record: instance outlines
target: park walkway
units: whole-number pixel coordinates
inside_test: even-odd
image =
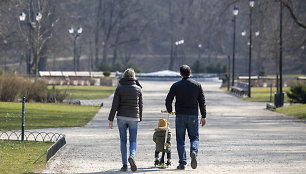
[[[292,117],[286,116],[265,110],[265,103],[257,103],[247,102],[233,96],[219,89],[220,83],[215,81],[201,82],[206,95],[207,107],[207,125],[200,128],[200,149],[198,159],[198,168],[194,170],[190,168],[190,158],[188,157],[188,165],[185,171],[179,171],[175,170],[178,159],[176,148],[175,131],[173,131],[174,138],[172,140],[173,165],[167,169],[158,169],[153,167],[154,155],[154,144],[152,140],[153,131],[157,124],[159,118],[166,118],[167,115],[161,114],[159,110],[164,109],[164,100],[172,82],[143,81],[144,109],[143,122],[140,123],[136,159],[138,169],[137,173],[232,173],[306,173],[306,123]],[[108,123],[107,119],[111,104],[112,97],[103,100],[104,106],[91,122],[86,127],[52,129],[52,131],[66,134],[67,145],[50,161],[47,168],[43,173],[120,173],[121,163],[120,146],[118,129],[116,125],[112,130],[108,129]],[[170,127],[174,128],[174,118],[170,119]],[[189,151],[189,143],[187,140],[187,155]],[[132,173],[129,169],[128,173]]]

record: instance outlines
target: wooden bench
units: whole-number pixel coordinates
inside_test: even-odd
[[[245,95],[248,93],[248,88],[249,84],[245,82],[237,82],[235,86],[231,86],[231,92],[233,92],[235,94],[240,96]]]

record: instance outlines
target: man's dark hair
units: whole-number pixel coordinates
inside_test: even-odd
[[[182,65],[180,68],[180,74],[184,77],[186,77],[190,76],[191,69],[190,68],[188,65]]]

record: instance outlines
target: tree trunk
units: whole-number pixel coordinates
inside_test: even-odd
[[[170,0],[169,1],[169,14],[170,30],[171,33],[169,34],[171,35],[170,42],[170,60],[168,68],[170,70],[174,70],[174,66],[173,68],[175,58],[177,58],[174,55],[174,51],[173,47],[174,43],[174,39],[173,24],[174,26],[173,21],[172,5],[172,1]]]
[[[97,21],[95,31],[95,63],[96,67],[98,66],[99,62],[99,56],[100,40],[100,36],[101,22],[102,6],[102,0],[99,0],[98,4],[97,15],[97,19],[96,19]]]

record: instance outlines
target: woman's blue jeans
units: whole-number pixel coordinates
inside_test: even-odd
[[[188,132],[188,136],[190,140],[190,153],[195,152],[197,156],[198,152],[199,140],[198,121],[198,116],[190,115],[176,115],[175,125],[176,127],[176,133],[177,149],[179,157],[179,164],[182,165],[186,165],[187,163],[185,145],[185,140],[186,128]]]
[[[136,152],[136,143],[138,127],[138,121],[129,121],[118,119],[117,120],[117,124],[119,129],[120,139],[121,153],[122,159],[122,163],[123,165],[127,165],[127,130],[129,127],[129,132],[130,150],[130,157],[134,157]]]

